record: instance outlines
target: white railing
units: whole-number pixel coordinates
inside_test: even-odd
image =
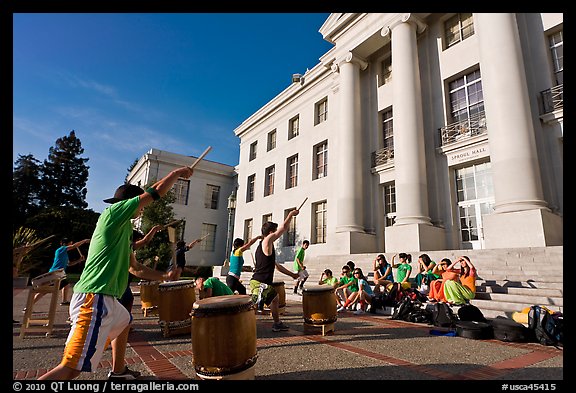
[[[541,92],[542,102],[542,114],[550,113],[556,110],[563,108],[563,84],[561,84],[549,89]]]
[[[386,147],[373,152],[372,153],[372,167],[374,167],[385,164],[393,160],[394,156],[394,148],[392,147]]]
[[[475,136],[480,135],[487,132],[485,112],[481,112],[467,119],[450,124],[440,128],[442,143],[444,145],[455,142]]]

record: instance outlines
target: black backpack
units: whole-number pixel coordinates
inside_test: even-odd
[[[394,310],[394,312],[391,319],[396,320],[403,320],[407,321],[410,314],[414,308],[413,300],[408,296],[402,297],[402,299]]]
[[[424,308],[415,308],[408,314],[407,319],[407,321],[411,322],[420,323],[426,323],[431,324],[432,322],[432,312]]]
[[[432,311],[432,325],[440,327],[454,327],[456,322],[458,321],[458,318],[449,305],[443,302],[438,302],[434,304]]]
[[[465,321],[488,322],[479,308],[471,304],[465,304],[459,308],[457,313],[460,321]]]
[[[563,346],[563,318],[561,313],[557,313],[551,314],[547,308],[542,306],[532,305],[528,313],[528,326],[533,332],[535,340],[543,345]]]
[[[529,342],[533,341],[533,335],[531,330],[520,323],[506,317],[498,316],[488,322],[493,326],[493,334],[495,339],[506,342]]]

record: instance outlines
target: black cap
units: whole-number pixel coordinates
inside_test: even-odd
[[[109,198],[104,200],[104,202],[109,203],[115,203],[120,201],[129,199],[140,195],[144,193],[143,189],[135,185],[129,184],[125,184],[119,187],[118,187],[115,193],[113,198]]]

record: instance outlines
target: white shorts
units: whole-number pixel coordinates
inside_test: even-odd
[[[100,361],[104,351],[112,340],[119,336],[132,320],[132,316],[120,302],[114,296],[90,293],[74,293],[70,302],[70,309],[71,329],[68,336],[61,365],[80,371],[90,372],[96,369]]]
[[[304,281],[308,276],[309,278],[309,274],[306,269],[303,269],[297,272],[299,276],[297,280],[300,281]]]

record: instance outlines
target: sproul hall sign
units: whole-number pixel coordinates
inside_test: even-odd
[[[450,166],[465,162],[487,157],[489,156],[489,151],[487,143],[481,145],[472,147],[454,152],[447,155],[448,161],[448,165]]]

